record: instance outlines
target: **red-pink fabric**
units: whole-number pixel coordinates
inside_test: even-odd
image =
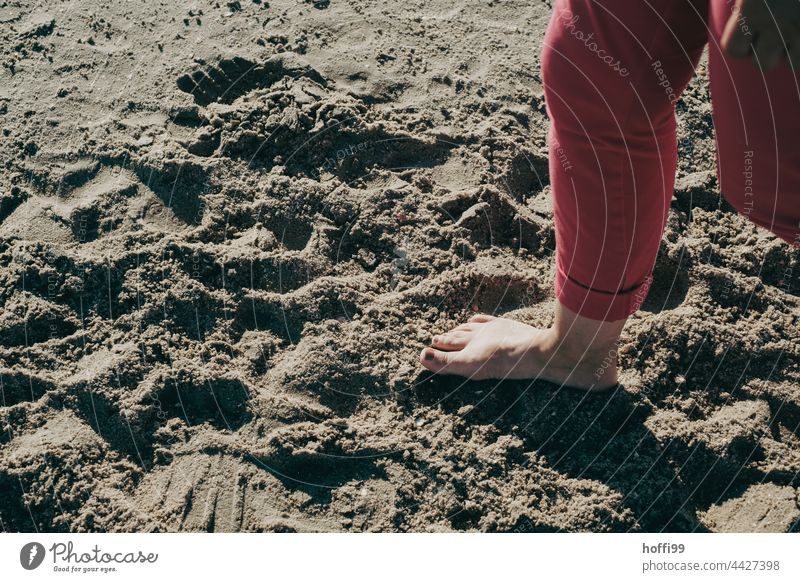
[[[551,121],[549,136],[550,169],[557,243],[555,287],[557,299],[569,309],[591,319],[610,321],[624,319],[639,308],[645,299],[673,193],[677,158],[675,103],[690,80],[704,47],[708,44],[713,116],[717,143],[719,180],[724,197],[740,212],[792,244],[800,245],[800,80],[785,64],[767,73],[760,72],[749,59],[735,60],[722,53],[719,40],[733,4],[727,0],[557,0],[542,48],[542,73],[547,108]]]

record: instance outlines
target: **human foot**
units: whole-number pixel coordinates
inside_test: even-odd
[[[589,390],[604,390],[617,384],[616,344],[624,322],[599,322],[578,316],[559,305],[554,326],[546,329],[538,329],[514,320],[481,314],[473,316],[465,323],[444,334],[435,336],[430,347],[423,349],[420,358],[422,365],[435,373],[464,376],[473,379],[530,379],[539,378],[563,385]]]

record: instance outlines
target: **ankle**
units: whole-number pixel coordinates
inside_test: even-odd
[[[608,322],[591,319],[578,315],[557,302],[554,323],[550,329],[551,339],[557,349],[564,350],[568,354],[580,359],[594,361],[598,358],[602,360],[610,354],[616,355],[620,336],[626,320],[612,321]]]
[[[554,326],[547,330],[547,337],[545,344],[549,350],[554,350],[576,359],[585,360],[593,360],[601,358],[611,351],[616,352],[618,345],[618,338],[601,338],[588,335],[575,330],[564,330]]]

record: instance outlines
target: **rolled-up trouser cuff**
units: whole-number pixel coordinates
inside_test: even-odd
[[[557,300],[563,305],[572,311],[586,318],[604,321],[613,321],[625,319],[640,308],[648,294],[652,281],[652,276],[648,275],[642,283],[631,288],[615,292],[594,290],[575,281],[565,274],[561,268],[557,266],[555,280],[555,292]]]

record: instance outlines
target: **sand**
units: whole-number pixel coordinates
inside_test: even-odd
[[[610,394],[590,395],[540,382],[472,382],[427,374],[418,364],[418,351],[436,334],[480,311],[547,326],[551,313],[554,241],[545,138],[547,127],[537,55],[550,11],[546,1],[389,2],[361,0],[170,3],[22,2],[0,1],[0,390],[0,531],[791,531],[800,521],[800,263],[797,251],[739,217],[719,197],[705,64],[678,105],[680,150],[679,178],[650,296],[622,334],[623,383]],[[243,77],[231,90],[220,90],[219,78],[234,73]]]

